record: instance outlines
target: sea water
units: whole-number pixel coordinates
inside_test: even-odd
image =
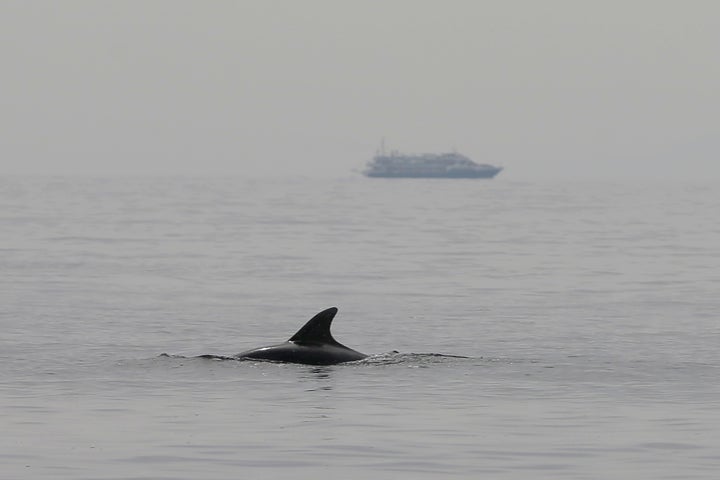
[[[518,182],[510,180],[390,180],[357,178],[162,178],[2,177],[0,186],[0,477],[10,479],[273,479],[282,478],[713,479],[720,473],[720,192],[715,184],[613,182]],[[332,305],[340,308],[332,329],[338,341],[372,356],[364,361],[325,367],[195,358],[203,354],[226,355],[286,340],[314,314]]]

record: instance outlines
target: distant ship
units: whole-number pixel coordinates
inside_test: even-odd
[[[485,164],[477,164],[465,156],[455,152],[438,154],[403,154],[393,150],[389,154],[385,154],[383,141],[383,145],[366,167],[363,173],[369,177],[402,178],[494,178],[503,168]]]

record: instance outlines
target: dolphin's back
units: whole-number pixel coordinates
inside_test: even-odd
[[[330,325],[338,310],[337,308],[331,307],[319,313],[312,318],[294,335],[287,341],[281,344],[258,348],[240,353],[235,357],[242,359],[253,359],[317,365],[327,365],[359,360],[368,356],[342,345],[333,338],[330,332]]]

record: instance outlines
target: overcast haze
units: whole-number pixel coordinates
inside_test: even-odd
[[[477,161],[506,166],[500,177],[522,180],[585,177],[720,178],[720,3],[713,1],[318,1],[21,1],[0,1],[0,103],[0,173],[240,174],[249,176],[282,174],[347,175],[363,167],[385,136],[388,145],[407,152],[437,152],[454,148]]]

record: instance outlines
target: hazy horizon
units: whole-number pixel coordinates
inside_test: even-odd
[[[225,174],[255,176],[298,174],[341,175],[361,169],[385,137],[388,147],[409,152],[437,152],[455,149],[479,162],[505,166],[501,177],[521,180],[567,178],[641,178],[720,179],[718,115],[720,111],[720,5],[710,1],[674,2],[644,1],[577,2],[373,1],[351,3],[311,0],[303,2],[186,2],[0,1],[0,52],[4,63],[1,96],[0,174]]]

